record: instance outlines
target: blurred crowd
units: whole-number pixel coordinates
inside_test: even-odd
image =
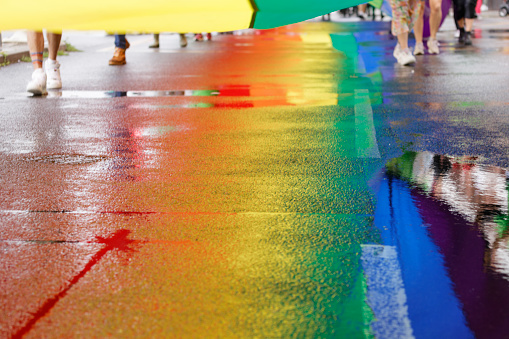
[[[382,19],[391,17],[391,33],[397,40],[393,54],[399,64],[405,66],[410,66],[416,63],[416,56],[425,54],[436,55],[440,54],[440,45],[437,39],[437,33],[447,13],[443,13],[442,3],[450,0],[373,0],[368,3],[338,11],[340,15],[351,17],[355,16],[360,20],[374,19],[378,16]],[[61,40],[61,34],[49,32],[47,34],[48,48],[48,58],[43,66],[44,37],[42,32],[30,31],[27,36],[33,69],[32,77],[27,86],[27,91],[36,95],[43,95],[47,93],[47,89],[60,89],[62,85],[60,73],[60,65],[57,59],[57,54]],[[472,44],[472,32],[474,20],[480,12],[482,0],[452,0],[454,18],[458,32],[458,43],[468,46]],[[130,45],[124,34],[115,34],[115,48],[113,56],[109,61],[109,65],[116,66],[126,64],[126,51]],[[194,41],[199,42],[212,39],[212,33],[194,33]],[[155,33],[149,48],[160,48],[159,33]],[[185,48],[188,43],[186,33],[179,33],[180,48]],[[409,35],[413,31],[415,38],[415,45],[412,50],[409,44]],[[331,14],[322,16],[322,20],[330,20]],[[424,28],[426,28],[426,38],[425,40]]]

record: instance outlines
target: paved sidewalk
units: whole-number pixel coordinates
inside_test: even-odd
[[[26,40],[26,36],[23,31],[10,31],[6,32],[2,32],[1,36],[2,42],[0,46],[0,64],[10,64],[20,62],[24,57],[29,58],[30,56]],[[59,50],[64,52],[66,49],[66,43],[62,40]],[[47,52],[47,48],[45,45],[45,52]]]

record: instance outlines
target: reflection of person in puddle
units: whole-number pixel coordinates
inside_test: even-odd
[[[507,199],[506,174],[504,169],[493,167],[481,167],[472,162],[477,158],[466,156],[451,159],[447,157],[435,155],[433,165],[434,171],[433,175],[434,179],[431,194],[451,206],[455,212],[459,212],[468,221],[473,223],[481,232],[487,244],[484,260],[485,267],[494,267],[498,271],[502,271],[509,276],[509,265],[505,259],[509,254],[508,242],[509,238],[509,216],[503,212],[507,209]]]

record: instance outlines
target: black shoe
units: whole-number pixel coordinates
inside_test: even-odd
[[[471,34],[471,32],[465,32],[465,39],[464,41],[465,45],[472,45]]]
[[[462,30],[461,28],[460,32],[460,36],[459,34],[458,42],[461,44],[464,44],[465,43],[465,39],[466,33],[463,28]]]

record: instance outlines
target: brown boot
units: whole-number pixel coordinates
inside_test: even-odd
[[[109,65],[122,65],[126,64],[125,51],[126,50],[118,47],[116,47],[114,53],[113,58],[109,60]]]

